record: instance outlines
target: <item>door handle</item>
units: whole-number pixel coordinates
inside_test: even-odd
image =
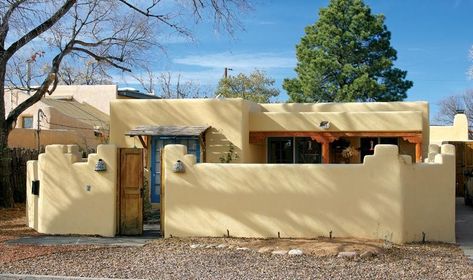
[[[142,188],[140,188],[140,198],[143,198],[144,194],[144,189]]]

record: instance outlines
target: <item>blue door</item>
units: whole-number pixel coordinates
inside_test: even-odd
[[[161,175],[161,152],[165,145],[170,144],[181,144],[187,146],[187,154],[195,154],[197,162],[200,162],[200,147],[199,138],[196,136],[191,137],[187,136],[175,136],[171,137],[161,136],[153,136],[151,143],[151,187],[151,203],[160,203]]]

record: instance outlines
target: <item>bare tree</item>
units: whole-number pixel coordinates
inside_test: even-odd
[[[442,100],[438,103],[439,109],[438,113],[435,119],[438,124],[443,125],[452,125],[455,115],[462,112],[466,114],[468,120],[469,126],[469,130],[473,125],[473,90],[469,90],[464,93],[459,95],[449,96]],[[470,131],[469,134],[472,139],[473,135]]]
[[[110,65],[106,64],[97,62],[92,59],[85,60],[87,61],[82,60],[78,62],[74,63],[68,62],[64,62],[59,71],[58,74],[60,81],[58,83],[68,85],[97,85],[112,84],[112,78],[107,71]]]
[[[210,16],[220,26],[232,33],[236,17],[234,12],[247,7],[247,0],[186,0],[182,1],[140,0],[1,0],[0,5],[0,178],[0,206],[10,207],[14,205],[11,187],[9,181],[10,168],[8,150],[8,136],[20,114],[47,94],[51,94],[60,81],[60,72],[63,61],[69,57],[76,58],[90,58],[101,64],[106,64],[112,68],[129,72],[135,64],[151,47],[161,45],[156,40],[158,32],[171,32],[186,36],[192,35],[183,23],[191,17],[197,22]],[[26,78],[7,78],[7,69],[14,62],[21,66],[21,57],[28,53],[39,51],[38,43],[46,54],[41,59],[49,64],[46,71],[37,78],[39,87],[27,88],[31,93],[29,98],[5,115],[5,87],[18,86],[28,87],[28,83],[21,84],[20,80]]]
[[[180,73],[175,74],[171,72],[165,72],[155,73],[148,67],[144,66],[145,71],[144,71],[139,74],[132,74],[133,79],[140,84],[141,87],[149,94],[160,96],[162,98],[166,99],[199,98],[203,98],[207,97],[208,92],[201,86],[190,80],[183,81],[182,77]]]

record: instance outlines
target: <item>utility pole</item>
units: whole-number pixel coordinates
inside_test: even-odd
[[[40,139],[41,123],[41,119],[42,117],[46,117],[46,115],[43,111],[42,109],[39,109],[37,113],[37,130],[36,128],[37,136],[37,149],[39,153],[40,151],[41,146],[40,143]]]
[[[234,71],[232,70],[234,69],[225,67],[224,70],[224,78],[227,79],[228,77],[228,71]]]

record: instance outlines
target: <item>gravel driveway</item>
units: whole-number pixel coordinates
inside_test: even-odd
[[[346,259],[333,256],[322,257],[310,254],[305,254],[300,256],[274,255],[269,252],[261,254],[255,250],[241,250],[225,248],[190,248],[195,242],[215,244],[215,240],[207,239],[173,239],[157,240],[141,248],[128,247],[98,248],[89,248],[79,251],[60,252],[45,256],[5,263],[0,268],[0,273],[10,273],[122,278],[169,279],[473,279],[473,267],[457,246],[441,244],[394,246],[373,257],[367,258]],[[219,242],[232,242],[231,239],[220,239]]]

